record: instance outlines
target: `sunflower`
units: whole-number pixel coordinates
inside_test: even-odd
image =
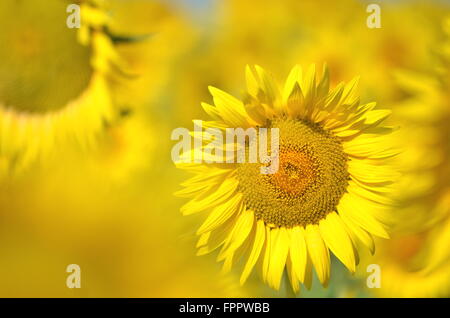
[[[381,297],[449,297],[450,293],[450,258],[446,250],[441,247],[447,245],[450,238],[450,218],[443,222],[427,230],[409,234],[393,235],[389,243],[382,241],[375,257],[364,259],[364,263],[375,263],[379,265],[381,270],[380,282],[382,286],[369,290],[374,294]],[[360,273],[366,277],[367,273]]]
[[[130,115],[117,122],[113,125],[107,128],[100,141],[97,148],[91,154],[88,159],[90,166],[97,175],[103,173],[109,177],[110,183],[116,183],[120,184],[124,182],[129,183],[132,176],[140,175],[148,167],[153,165],[154,154],[157,147],[156,140],[150,129],[155,128],[161,129],[158,124],[147,118],[145,114],[140,113]]]
[[[403,70],[396,72],[397,83],[405,98],[401,101],[397,102],[395,108],[395,119],[402,127],[396,142],[402,145],[402,153],[396,160],[401,168],[402,175],[401,182],[398,183],[397,200],[399,204],[396,231],[406,233],[424,231],[450,216],[450,186],[448,181],[450,177],[450,163],[449,159],[450,151],[450,129],[447,124],[450,119],[449,93],[450,85],[450,41],[448,40],[434,50],[439,54],[440,62],[436,68],[436,64],[426,72]],[[444,24],[448,29],[448,33],[450,36],[450,18]]]
[[[260,173],[261,164],[239,163],[192,164],[178,162],[178,166],[197,175],[181,184],[186,188],[176,192],[177,196],[194,198],[181,208],[183,214],[188,215],[204,211],[209,212],[199,229],[198,254],[202,255],[221,248],[217,261],[224,261],[223,272],[227,272],[242,260],[243,270],[240,279],[242,285],[255,267],[269,286],[278,290],[285,267],[294,291],[298,293],[300,282],[310,289],[313,266],[322,285],[327,286],[330,275],[330,250],[353,273],[358,262],[358,250],[362,245],[374,252],[373,235],[387,239],[390,219],[386,206],[393,203],[384,195],[390,192],[397,176],[387,161],[396,152],[388,147],[391,129],[380,125],[390,114],[389,110],[375,109],[376,103],[360,104],[357,94],[358,77],[347,84],[341,83],[333,89],[329,89],[329,73],[326,65],[320,75],[312,64],[304,75],[301,66],[295,66],[291,71],[281,91],[272,76],[259,66],[246,68],[247,91],[242,101],[214,87],[210,87],[215,106],[202,103],[203,109],[215,120],[204,122],[204,126],[224,128],[231,127],[263,127],[279,129],[279,170],[272,175]],[[199,150],[205,155],[206,144]]]
[[[350,78],[354,74],[361,74],[361,84],[365,87],[362,98],[367,101],[375,98],[380,103],[384,104],[398,98],[397,91],[392,83],[392,70],[401,67],[424,67],[428,66],[424,57],[434,36],[431,30],[439,19],[435,16],[434,11],[445,12],[440,6],[414,3],[384,3],[383,8],[383,28],[374,30],[364,26],[368,15],[366,11],[367,3],[355,0],[347,0],[336,2],[317,0],[312,2],[308,1],[287,0],[283,1],[230,0],[219,1],[213,6],[210,14],[214,15],[213,22],[203,28],[202,41],[197,41],[197,46],[186,59],[181,61],[183,71],[177,74],[175,84],[177,93],[172,95],[179,111],[173,114],[183,120],[182,115],[190,114],[192,118],[200,116],[200,108],[188,107],[194,103],[209,98],[206,86],[211,85],[238,92],[244,84],[240,76],[235,76],[249,63],[259,64],[283,74],[298,62],[299,55],[304,60],[313,60],[320,64],[326,62],[333,72],[330,81],[331,86]],[[397,22],[399,13],[403,17],[401,26]],[[410,41],[410,34],[416,34],[416,41]],[[227,59],[223,59],[223,52],[227,54]]]
[[[397,204],[393,230],[395,234],[390,244],[381,244],[375,257],[370,257],[362,261],[380,264],[381,270],[381,289],[373,290],[375,294],[386,297],[448,297],[450,293],[450,254],[447,247],[450,237],[450,155],[450,131],[448,124],[450,118],[449,89],[450,59],[449,42],[445,42],[438,51],[442,63],[436,71],[430,70],[426,73],[421,73],[403,70],[397,73],[398,83],[408,98],[396,104],[395,112],[397,121],[403,126],[397,143],[402,143],[402,152],[396,159],[402,170],[402,177],[398,183],[398,188],[395,192]],[[450,27],[450,19],[446,24]]]
[[[133,40],[124,45],[118,46],[117,49],[122,59],[126,60],[127,70],[133,74],[132,85],[120,85],[118,89],[114,88],[115,98],[122,104],[137,106],[141,105],[160,106],[161,102],[161,96],[168,87],[173,87],[172,82],[179,77],[177,73],[184,74],[185,70],[177,66],[181,57],[185,60],[189,60],[185,55],[195,41],[196,36],[190,21],[167,1],[129,0],[111,0],[107,3],[111,13],[111,19],[107,29],[114,34],[131,34]]]
[[[29,163],[68,141],[75,141],[84,147],[90,146],[108,121],[112,120],[114,114],[109,85],[110,80],[118,77],[121,61],[105,28],[108,18],[102,1],[81,0],[76,2],[80,4],[81,28],[69,28],[67,22],[69,15],[67,9],[70,2],[62,0],[49,0],[44,6],[40,0],[21,1],[13,0],[5,0],[0,2],[0,20],[2,24],[0,35],[0,57],[3,66],[0,72],[0,157],[5,159],[10,170],[14,169],[19,170]]]
[[[450,119],[450,111],[448,99],[448,89],[450,83],[435,75],[423,74],[407,71],[397,72],[397,78],[402,88],[410,98],[398,103],[395,109],[396,121],[401,124],[403,129],[398,135],[397,143],[402,143],[402,155],[398,156],[397,160],[403,175],[396,191],[397,200],[399,204],[396,225],[396,231],[407,233],[413,231],[425,230],[445,218],[450,216],[450,187],[448,181],[450,177],[450,166],[449,162],[450,146],[448,142],[450,135],[450,130],[447,123]]]

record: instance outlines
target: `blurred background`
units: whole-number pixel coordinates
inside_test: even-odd
[[[275,292],[261,282],[255,274],[244,286],[239,286],[238,272],[223,276],[214,255],[197,257],[195,232],[199,221],[195,216],[183,217],[178,210],[185,200],[172,196],[187,175],[171,162],[171,131],[178,127],[192,127],[192,119],[207,119],[200,106],[200,102],[212,102],[207,88],[209,84],[240,97],[245,84],[244,71],[246,64],[258,64],[271,71],[279,81],[283,80],[294,64],[328,63],[333,85],[361,75],[361,101],[373,101],[393,111],[391,124],[400,128],[396,138],[403,151],[395,161],[403,175],[394,195],[397,204],[391,209],[396,218],[391,240],[379,241],[375,255],[362,255],[358,274],[352,276],[334,259],[329,288],[322,288],[316,280],[311,291],[304,290],[296,297],[450,297],[450,130],[447,123],[450,118],[450,21],[450,1],[410,1],[186,0],[47,0],[2,0],[0,7],[0,238],[0,297],[294,297],[288,284]],[[381,289],[371,289],[366,286],[367,264],[380,264],[382,277]],[[81,289],[69,289],[66,285],[68,264],[78,264],[81,269]],[[381,28],[367,28],[367,5],[377,3],[381,9]],[[73,12],[65,10],[72,3],[81,7],[81,27],[69,28],[66,23]]]

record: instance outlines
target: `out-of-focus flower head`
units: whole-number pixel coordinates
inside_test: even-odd
[[[398,205],[394,207],[396,217],[394,229],[396,233],[390,242],[380,242],[380,247],[374,258],[366,258],[366,262],[379,264],[381,269],[381,288],[372,290],[375,294],[390,297],[448,297],[450,293],[450,254],[447,247],[450,237],[450,130],[448,124],[450,117],[450,82],[448,77],[450,56],[446,42],[436,50],[440,55],[441,63],[438,68],[432,67],[426,72],[401,71],[397,73],[397,79],[407,98],[394,107],[394,118],[401,126],[397,142],[402,145],[403,150],[396,159],[403,173],[395,194]]]
[[[293,64],[327,63],[334,71],[330,79],[332,84],[336,84],[356,74],[361,74],[361,82],[366,89],[362,97],[373,98],[385,102],[397,98],[398,92],[393,84],[392,72],[397,68],[406,67],[422,68],[428,65],[427,54],[428,48],[435,38],[436,19],[430,18],[442,14],[438,4],[430,5],[421,2],[403,3],[382,3],[381,8],[382,27],[378,29],[368,29],[366,22],[369,15],[366,11],[368,4],[362,1],[348,0],[336,2],[324,1],[247,1],[232,0],[217,2],[211,13],[211,22],[206,23],[203,39],[187,59],[179,78],[176,103],[180,112],[176,115],[191,114],[196,117],[201,115],[195,105],[207,97],[206,85],[213,85],[223,87],[239,95],[243,82],[237,75],[246,64],[257,64],[267,68],[287,72]],[[402,23],[398,23],[398,16],[402,16]],[[411,34],[416,34],[413,41]]]
[[[111,33],[117,35],[116,39],[121,40],[121,35],[125,35],[124,45],[117,45],[117,49],[121,56],[127,63],[129,70],[133,76],[127,86],[120,85],[114,93],[120,103],[125,106],[139,107],[168,108],[160,101],[167,95],[175,94],[172,89],[168,89],[175,78],[180,61],[194,44],[197,37],[196,30],[188,20],[185,13],[175,6],[166,1],[158,0],[109,0],[110,13],[112,18],[108,26]]]
[[[74,141],[83,147],[90,147],[104,127],[105,122],[114,121],[116,105],[113,100],[109,85],[111,79],[119,77],[123,63],[105,29],[109,18],[103,6],[103,2],[84,0],[77,2],[80,6],[81,28],[69,28],[67,24],[68,17],[67,8],[70,2],[61,0],[49,0],[44,6],[40,0],[21,1],[5,0],[0,3],[0,18],[2,25],[0,33],[0,53],[3,66],[0,73],[0,155],[8,170],[20,170],[31,162],[68,142]]]

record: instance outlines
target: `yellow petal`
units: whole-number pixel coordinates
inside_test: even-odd
[[[253,225],[254,218],[254,214],[252,210],[246,210],[239,215],[234,228],[233,229],[224,244],[223,251],[219,255],[217,259],[219,262],[225,258],[230,254],[235,253],[236,249],[240,247],[248,237],[252,229]]]
[[[340,83],[329,93],[325,101],[324,107],[328,110],[327,111],[331,113],[336,107],[341,99],[344,89],[345,85],[344,83]]]
[[[229,124],[233,127],[241,127],[246,128],[249,124],[247,118],[246,112],[244,106],[242,102],[234,97],[214,87],[208,86],[209,90],[213,97],[214,102],[221,117]]]
[[[330,275],[330,258],[329,251],[322,238],[319,229],[318,225],[308,225],[305,232],[306,234],[306,241],[308,249],[309,254],[311,258],[313,264],[316,270],[317,275],[322,285],[326,287],[328,283]]]
[[[372,136],[374,135],[367,136],[364,134],[344,143],[343,144],[344,151],[351,156],[355,157],[364,158],[369,158],[376,159],[393,157],[399,153],[399,150],[389,147],[391,141],[384,136]]]
[[[242,198],[242,194],[238,192],[235,196],[225,203],[222,204],[213,209],[207,218],[198,230],[197,233],[198,235],[212,230],[224,223],[229,218],[234,214],[239,213],[243,208]]]
[[[202,234],[198,244],[200,244],[200,240],[207,240],[206,244],[198,247],[197,255],[199,256],[204,255],[210,253],[218,248],[223,245],[230,232],[231,232],[235,224],[236,216],[233,216],[227,221],[219,227],[212,231]]]
[[[203,246],[207,245],[211,232],[207,232],[207,233],[202,234],[199,239],[196,245],[196,248],[199,248]]]
[[[284,270],[289,249],[289,237],[285,227],[280,227],[272,230],[273,236],[271,248],[271,252],[269,266],[268,275],[267,279],[270,286],[277,290],[278,290],[281,282],[282,275]]]
[[[370,183],[384,183],[389,182],[396,181],[400,174],[390,168],[385,166],[375,165],[367,160],[362,160],[354,159],[348,161],[348,171],[352,176],[360,181]]]
[[[304,112],[304,97],[299,84],[297,83],[296,82],[290,96],[288,98],[286,105],[287,111],[289,115],[293,117],[297,117],[298,116]]]
[[[353,222],[353,221],[344,214],[340,214],[340,216],[342,220],[347,227],[349,233],[352,240],[355,245],[356,246],[358,242],[360,242],[365,246],[366,246],[373,255],[375,251],[375,246],[374,241],[372,235]]]
[[[341,199],[338,206],[338,210],[339,214],[347,217],[356,224],[362,227],[362,228],[375,235],[384,238],[389,238],[389,236],[382,224],[378,221],[370,214],[359,204],[361,201],[355,199],[354,195],[347,193]]]
[[[183,189],[179,190],[174,193],[175,196],[187,198],[203,193],[203,191],[206,191],[211,185],[207,183],[202,183],[204,184],[198,184],[192,185]]]
[[[206,194],[200,198],[197,198],[188,202],[188,203],[181,207],[181,211],[183,215],[188,215],[202,211],[215,206],[229,199],[232,195],[236,193],[236,190],[239,184],[239,180],[232,178],[228,178],[216,189],[215,187],[213,190],[214,192]]]
[[[274,239],[273,236],[272,232],[270,228],[266,226],[265,228],[266,230],[266,238],[264,248],[264,253],[262,267],[262,277],[264,282],[267,282],[267,278],[269,267],[271,249],[272,245],[271,241]]]
[[[367,113],[365,117],[366,119],[365,123],[368,124],[375,124],[377,125],[383,121],[392,114],[392,111],[390,110],[384,109],[382,110],[374,110]]]
[[[386,205],[394,205],[394,200],[388,196],[387,195],[383,195],[379,193],[362,187],[358,185],[352,180],[351,180],[347,188],[347,191],[360,197],[374,202],[375,203]]]
[[[359,99],[359,94],[358,94],[360,78],[358,75],[357,77],[353,78],[345,87],[342,96],[341,100],[341,104],[352,104]]]
[[[257,125],[262,126],[264,125],[267,119],[268,118],[272,115],[270,109],[267,108],[262,105],[256,100],[252,97],[247,95],[244,98],[245,103],[244,106],[247,114]],[[269,114],[265,111],[269,109]]]
[[[262,88],[265,94],[266,99],[264,102],[274,106],[278,111],[281,111],[280,107],[280,92],[276,82],[272,76],[261,67],[259,65],[255,65],[255,69],[260,79],[262,86]]]
[[[305,278],[305,274],[307,262],[307,248],[304,235],[304,230],[298,226],[294,226],[290,231],[291,238],[290,243],[290,248],[289,252],[290,258],[292,262],[292,266],[297,278],[304,284]]]
[[[218,109],[217,108],[217,107],[210,105],[206,103],[201,103],[202,108],[205,110],[205,111],[211,118],[215,120],[219,120],[222,119],[222,118]]]
[[[245,265],[244,269],[240,278],[240,284],[243,285],[247,279],[256,263],[260,256],[265,240],[265,234],[266,230],[265,228],[264,221],[258,220],[256,224],[256,230],[252,249]]]
[[[305,75],[305,77],[302,83],[301,87],[305,97],[306,116],[309,116],[312,112],[314,104],[314,100],[316,95],[316,73],[315,66],[313,63],[309,68]]]
[[[293,92],[295,84],[297,84],[301,83],[302,77],[302,70],[300,66],[299,65],[295,65],[290,72],[286,80],[283,90],[283,102],[286,103]]]
[[[306,263],[305,276],[305,278],[303,282],[304,286],[309,290],[311,289],[312,283],[312,261],[310,256],[308,252]]]
[[[356,263],[355,258],[355,252],[354,247],[350,238],[342,221],[335,211],[327,215],[326,218],[322,219],[319,224],[320,233],[326,244],[330,249],[343,264],[353,273],[355,272]]]
[[[289,257],[287,258],[286,267],[288,276],[293,290],[296,295],[300,290],[300,287],[299,280],[296,275],[295,271],[293,268],[292,262],[290,258]]]
[[[323,67],[322,76],[320,81],[317,86],[317,96],[320,98],[326,96],[329,90],[329,70],[327,64],[324,64]]]
[[[207,184],[211,185],[212,184],[222,184],[226,179],[232,175],[233,170],[225,169],[213,168],[211,169],[207,169],[203,170],[198,174],[180,183],[180,185],[186,187]]]
[[[247,91],[248,89],[249,94],[253,96],[253,97],[257,97],[258,96],[258,92],[260,89],[258,81],[254,74],[249,65],[246,65],[245,73],[246,75]]]

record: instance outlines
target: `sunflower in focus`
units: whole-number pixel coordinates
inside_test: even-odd
[[[357,95],[358,77],[346,84],[342,82],[333,89],[329,89],[329,73],[326,66],[318,73],[312,64],[304,75],[301,67],[295,65],[281,90],[271,75],[259,66],[246,68],[247,89],[242,101],[214,87],[209,87],[215,105],[201,104],[212,120],[203,125],[222,129],[260,127],[279,128],[279,170],[273,174],[260,174],[261,163],[220,163],[208,164],[178,163],[179,167],[196,174],[182,184],[185,188],[175,193],[179,196],[193,198],[180,209],[184,215],[206,212],[206,219],[196,233],[200,236],[197,246],[199,256],[221,248],[217,260],[224,261],[223,271],[228,273],[235,264],[244,266],[239,282],[244,283],[255,267],[266,284],[278,290],[285,268],[294,291],[299,292],[301,282],[309,289],[311,285],[313,266],[322,285],[327,286],[330,275],[330,251],[353,273],[358,262],[358,249],[363,245],[373,252],[375,248],[373,236],[387,238],[390,219],[387,206],[393,203],[384,195],[391,191],[397,175],[389,164],[389,158],[396,154],[389,140],[392,128],[383,126],[383,122],[390,114],[389,110],[376,109],[376,103],[361,104]],[[205,159],[207,146],[205,141],[200,151]],[[193,156],[191,151],[184,156]]]
[[[80,28],[69,28],[67,22],[69,15],[68,8],[69,2],[62,0],[49,0],[43,5],[42,1],[34,0],[25,1],[5,0],[0,2],[0,19],[2,26],[0,33],[0,56],[3,66],[0,72],[0,157],[8,170],[19,170],[29,163],[68,141],[74,141],[84,147],[92,145],[97,135],[114,116],[114,104],[112,100],[109,85],[111,80],[119,78],[121,62],[110,37],[104,32],[108,21],[104,1],[82,0],[77,2],[80,6],[81,23]]]

